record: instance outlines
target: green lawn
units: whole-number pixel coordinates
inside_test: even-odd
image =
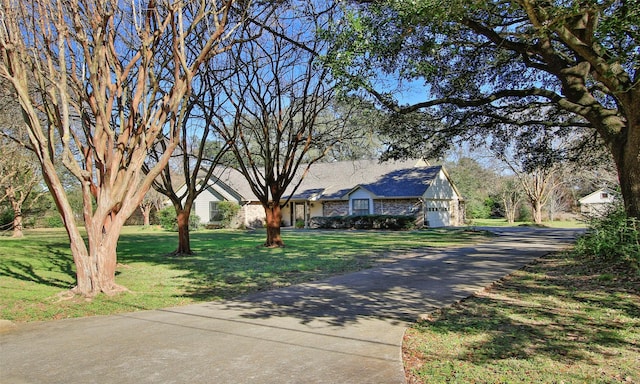
[[[407,331],[403,350],[409,383],[640,383],[640,275],[629,269],[616,268],[590,260],[581,260],[559,255],[549,255],[537,263],[515,273],[488,290],[453,306],[443,309]]]
[[[335,274],[368,268],[389,253],[420,247],[461,245],[485,239],[487,234],[466,230],[425,230],[401,232],[333,231],[283,231],[286,248],[275,249],[262,247],[265,237],[265,231],[202,230],[191,233],[192,248],[197,254],[187,257],[166,256],[177,246],[177,234],[160,230],[137,227],[125,227],[118,246],[117,282],[132,292],[110,297],[103,295],[88,301],[77,297],[70,299],[63,294],[74,285],[74,267],[70,254],[67,237],[62,229],[27,231],[24,239],[0,238],[0,318],[15,321],[45,320],[122,312],[182,305],[202,301],[226,299],[249,293],[316,279]]]

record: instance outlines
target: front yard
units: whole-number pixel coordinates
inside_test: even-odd
[[[590,260],[580,260],[561,254],[546,256],[537,263],[515,273],[481,293],[462,302],[439,311],[406,332],[403,352],[409,383],[640,383],[640,276],[636,271],[617,268]]]
[[[422,247],[462,245],[486,239],[486,233],[463,230],[425,230],[401,232],[333,231],[283,231],[286,248],[276,249],[261,247],[265,237],[265,231],[200,230],[192,233],[192,247],[196,254],[188,257],[175,257],[167,256],[177,245],[177,233],[142,227],[125,227],[118,248],[117,282],[128,288],[131,292],[111,297],[102,295],[91,300],[69,298],[63,294],[74,285],[74,269],[65,232],[61,229],[27,231],[24,239],[0,238],[0,319],[22,322],[108,314],[183,305],[198,302],[233,298],[247,293],[279,287],[370,267],[393,252]]]

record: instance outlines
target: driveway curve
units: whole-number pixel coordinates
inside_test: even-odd
[[[257,294],[233,301],[208,303],[151,311],[19,325],[0,334],[0,383],[317,383],[404,383],[404,375],[401,357],[402,337],[407,326],[421,315],[464,298],[546,253],[568,247],[580,231],[571,229],[491,228],[499,235],[488,242],[469,247],[444,249],[426,249],[404,254],[376,268]]]

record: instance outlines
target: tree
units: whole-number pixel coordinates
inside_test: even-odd
[[[212,178],[217,166],[221,161],[227,150],[227,145],[216,146],[211,143],[213,132],[211,118],[203,117],[199,112],[199,106],[208,102],[205,98],[208,91],[204,85],[208,82],[200,81],[194,81],[196,91],[191,95],[184,112],[180,118],[179,125],[182,132],[180,142],[171,162],[167,163],[152,184],[154,190],[168,198],[175,209],[178,234],[178,248],[171,254],[178,255],[189,255],[193,253],[190,246],[190,235],[189,226],[192,208],[197,197],[209,187],[208,180]],[[146,173],[152,168],[149,164],[157,164],[165,152],[171,138],[164,138],[160,139],[150,152],[149,161],[145,168]],[[208,76],[204,71],[201,76]]]
[[[13,233],[12,237],[19,238],[23,237],[23,208],[30,195],[33,199],[33,192],[43,182],[33,156],[30,152],[16,143],[5,138],[0,141],[3,151],[0,160],[0,201],[7,199],[11,206],[13,213]]]
[[[491,214],[491,208],[485,204],[489,198],[495,191],[498,176],[495,172],[482,166],[478,161],[470,157],[462,156],[454,163],[447,164],[447,171],[465,200],[465,208],[466,212],[465,217],[472,218],[488,218]]]
[[[548,221],[556,221],[557,215],[563,212],[568,212],[572,204],[571,200],[571,196],[563,185],[559,185],[552,190],[547,201],[546,208],[548,215]]]
[[[193,77],[210,57],[228,48],[227,31],[242,14],[242,9],[233,10],[234,0],[203,2],[174,1],[170,3],[151,1],[116,2],[105,0],[73,0],[62,2],[39,0],[24,2],[2,0],[0,11],[0,50],[1,54],[0,75],[10,83],[17,96],[28,130],[30,143],[39,161],[45,181],[60,213],[70,240],[70,246],[76,268],[76,286],[71,292],[88,296],[102,292],[110,294],[124,289],[115,283],[116,247],[122,225],[138,206],[179,142],[180,131],[176,125],[182,103],[189,93]],[[83,198],[83,214],[87,243],[83,239],[56,166],[61,162],[80,184]],[[166,151],[145,175],[142,166],[157,137],[163,135],[170,138]],[[205,42],[198,51],[187,46],[195,33],[204,33],[197,36]]]
[[[11,207],[13,215],[13,221],[12,225],[13,231],[12,237],[18,238],[23,237],[23,207],[28,198],[33,196],[32,192],[43,182],[32,153],[18,143],[22,140],[26,140],[26,133],[20,119],[15,117],[20,116],[20,109],[16,97],[9,92],[6,82],[2,81],[2,92],[0,96],[0,125],[3,133],[11,133],[12,138],[6,135],[0,135],[0,145],[2,149],[2,156],[0,156],[0,202],[6,199]],[[32,201],[37,200],[38,194]]]
[[[170,162],[165,165],[160,174],[153,182],[152,187],[170,200],[176,212],[178,236],[178,247],[172,254],[177,255],[188,255],[193,253],[190,246],[190,230],[189,225],[193,206],[198,196],[209,188],[208,181],[220,170],[219,165],[225,166],[229,165],[228,144],[218,136],[215,127],[214,114],[205,112],[218,108],[215,97],[222,85],[216,82],[212,72],[228,71],[233,73],[235,64],[213,58],[204,64],[207,69],[196,74],[193,78],[191,96],[185,101],[183,112],[179,117],[177,123],[181,131],[179,144]],[[152,165],[157,163],[166,151],[166,147],[171,141],[171,137],[162,137],[152,149],[144,168],[147,173]],[[274,6],[268,2],[252,8],[249,17],[254,21],[272,13]],[[230,35],[236,40],[246,42],[256,38],[247,28],[239,28]],[[192,49],[202,49],[201,45],[207,43],[198,38],[199,34],[195,34],[190,45]]]
[[[385,120],[385,116],[370,102],[358,97],[340,97],[332,102],[331,110],[336,112],[336,116],[330,117],[332,119],[338,118],[343,119],[345,124],[344,131],[347,133],[341,141],[335,143],[329,150],[327,154],[321,161],[325,162],[361,160],[366,159],[370,160],[379,159],[384,150],[386,138],[380,134],[381,128],[381,123]]]
[[[580,148],[588,144],[606,147],[614,157],[627,215],[640,218],[640,107],[640,57],[636,54],[640,39],[640,5],[637,0],[603,2],[592,0],[571,3],[527,0],[474,2],[390,1],[381,2],[359,1],[345,13],[345,21],[336,25],[333,31],[334,50],[327,57],[334,71],[352,87],[364,88],[383,104],[399,114],[419,113],[429,121],[412,129],[412,143],[426,140],[432,153],[446,150],[452,143],[462,140],[497,140],[511,136],[511,129],[533,132],[547,131],[549,136],[563,136],[573,132],[584,132]],[[397,101],[394,92],[382,92],[372,79],[379,79],[381,70],[386,80],[391,75],[409,83],[427,84],[424,101]],[[397,156],[412,148],[396,141]]]
[[[502,204],[503,214],[507,222],[511,224],[515,222],[522,198],[522,194],[520,185],[516,177],[503,177],[499,188],[497,194],[499,197]]]
[[[293,4],[281,3],[277,11],[277,18],[262,19],[251,27],[262,31],[262,36],[234,48],[227,59],[231,62],[234,69],[231,73],[209,72],[218,77],[209,89],[222,89],[223,93],[215,95],[215,110],[208,111],[218,118],[215,127],[234,155],[240,172],[245,176],[253,192],[263,206],[266,216],[267,238],[264,246],[279,247],[284,245],[281,235],[281,209],[286,204],[285,193],[295,191],[310,167],[322,158],[335,143],[343,139],[345,132],[343,119],[336,118],[337,112],[330,109],[335,90],[327,69],[316,62],[316,55],[324,49],[324,43],[314,35],[327,21],[330,13],[315,11],[313,2],[300,1]],[[255,34],[250,28],[246,33]],[[225,85],[220,88],[216,84]]]
[[[152,189],[150,189],[145,195],[139,207],[143,216],[143,226],[150,226],[150,219],[152,210],[154,209],[158,211],[162,208],[162,204],[164,199],[164,196],[158,192]]]
[[[554,192],[559,186],[561,182],[557,176],[560,170],[558,166],[536,167],[532,169],[529,167],[513,158],[509,158],[503,154],[498,155],[515,175],[521,184],[524,194],[531,206],[532,212],[532,218],[535,224],[542,224],[543,220],[542,210],[543,206],[547,203]]]

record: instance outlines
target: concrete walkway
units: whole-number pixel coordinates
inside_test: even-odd
[[[241,300],[115,315],[20,325],[0,333],[0,383],[264,383],[404,383],[401,353],[402,337],[407,326],[421,315],[465,297],[544,254],[571,244],[578,230],[499,229],[499,236],[487,243],[472,247],[442,250],[425,250],[396,258],[377,268],[253,295]]]

